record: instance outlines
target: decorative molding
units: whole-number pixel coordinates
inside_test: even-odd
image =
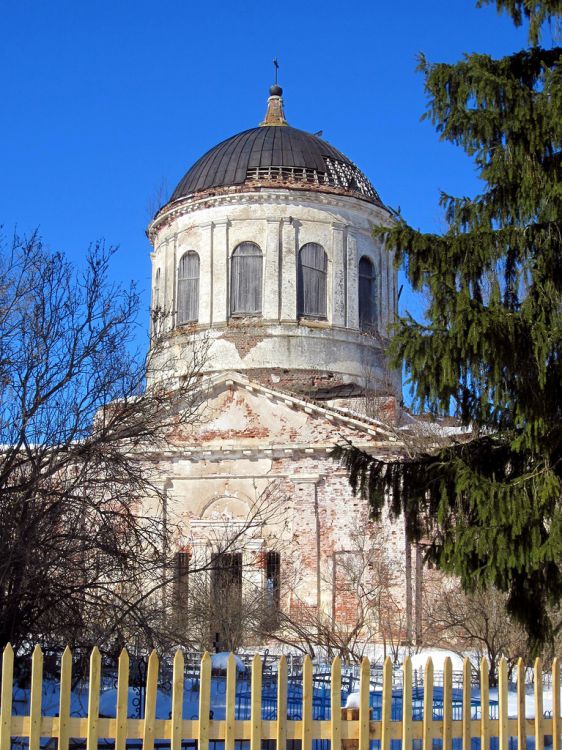
[[[259,191],[249,191],[211,196],[184,198],[176,204],[163,209],[162,213],[149,225],[146,233],[152,242],[162,228],[169,225],[176,219],[184,215],[205,209],[222,206],[257,205],[276,204],[288,206],[294,204],[298,195],[298,208],[321,206],[351,210],[364,216],[369,220],[383,223],[392,221],[392,216],[384,209],[353,197],[327,193],[319,193],[310,191],[263,189]],[[359,228],[355,230],[370,235],[370,231]],[[279,217],[286,221],[291,220],[287,217]]]
[[[294,475],[287,477],[295,484],[312,484],[316,485],[323,477],[320,475],[292,474]]]

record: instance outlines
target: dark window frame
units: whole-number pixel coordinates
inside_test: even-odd
[[[182,325],[196,323],[199,319],[200,258],[199,254],[193,250],[188,250],[182,254],[178,264],[177,295],[177,325]]]
[[[266,591],[271,594],[272,605],[278,610],[280,609],[281,595],[281,557],[279,552],[271,550],[266,553],[265,577],[266,579]]]
[[[306,319],[327,320],[328,301],[328,256],[323,246],[314,242],[308,242],[301,247],[298,254],[297,271],[297,317]]]
[[[360,259],[358,267],[358,302],[359,324],[360,329],[364,331],[371,331],[377,328],[378,320],[377,297],[377,276],[374,262],[370,257],[363,255]]]
[[[174,600],[176,605],[186,607],[189,594],[189,572],[191,553],[184,551],[177,551],[174,556]]]
[[[230,317],[258,317],[262,315],[263,301],[263,252],[257,243],[250,241],[245,241],[238,244],[233,250],[230,260]]]

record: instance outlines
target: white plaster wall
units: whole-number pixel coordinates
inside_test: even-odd
[[[270,368],[327,370],[339,374],[344,381],[364,378],[366,369],[378,377],[385,375],[383,354],[384,340],[395,313],[396,275],[389,254],[371,232],[373,224],[390,223],[389,214],[375,205],[349,197],[293,190],[267,190],[195,200],[191,199],[162,213],[148,230],[154,244],[153,263],[153,289],[156,270],[161,269],[160,294],[161,305],[167,312],[166,331],[174,329],[174,336],[163,347],[176,363],[182,361],[182,347],[187,348],[203,331],[213,342],[206,371]],[[230,260],[237,245],[245,240],[259,244],[263,254],[262,315],[243,319],[229,320]],[[324,246],[328,260],[326,321],[305,321],[297,319],[297,257],[299,249],[310,241]],[[196,325],[176,327],[176,304],[177,267],[183,253],[195,249],[200,258],[199,318]],[[374,262],[377,275],[378,337],[359,331],[357,266],[363,254]],[[242,332],[247,335],[246,345],[240,349],[228,334],[230,327],[239,339]],[[161,371],[169,376],[162,359],[161,366],[155,361],[155,372]],[[393,376],[397,386],[400,379]]]

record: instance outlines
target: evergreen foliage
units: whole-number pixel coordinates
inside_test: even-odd
[[[472,53],[456,64],[430,64],[422,56],[420,64],[430,102],[425,116],[434,124],[442,139],[461,146],[474,161],[485,188],[476,198],[441,195],[448,227],[443,236],[416,231],[400,218],[391,230],[380,227],[414,289],[424,292],[429,300],[424,324],[409,317],[399,320],[390,350],[394,366],[405,364],[418,407],[436,416],[455,413],[469,432],[448,447],[386,464],[348,445],[338,448],[335,455],[347,465],[353,490],[369,498],[375,517],[380,517],[387,491],[392,490],[391,515],[405,513],[413,539],[428,539],[428,557],[443,570],[459,576],[466,591],[493,585],[508,593],[508,609],[525,627],[535,647],[552,637],[551,607],[559,605],[562,592],[562,47],[538,47],[539,28],[562,17],[562,3],[553,1],[496,0],[497,10],[506,10],[517,25],[528,19],[531,47],[501,59]]]

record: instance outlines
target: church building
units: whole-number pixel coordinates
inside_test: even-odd
[[[162,378],[182,380],[191,364],[186,352],[199,345],[206,351],[202,369],[206,400],[199,421],[178,430],[167,450],[158,458],[158,472],[167,494],[166,516],[179,522],[177,545],[178,582],[184,582],[189,597],[189,571],[212,559],[227,537],[227,583],[242,600],[248,589],[270,591],[272,604],[285,614],[287,622],[310,622],[323,617],[338,626],[352,625],[357,615],[357,567],[366,569],[358,576],[373,575],[374,560],[383,560],[390,571],[382,600],[398,608],[391,637],[405,640],[415,635],[421,580],[420,555],[412,554],[401,523],[368,523],[368,508],[351,492],[346,473],[329,454],[336,443],[348,440],[381,458],[401,453],[401,376],[388,368],[385,356],[390,327],[397,313],[397,275],[392,255],[371,229],[392,223],[393,217],[366,176],[344,154],[318,136],[290,126],[285,118],[281,87],[271,86],[264,122],[211,147],[186,173],[148,228],[152,252],[152,309],[164,313],[153,317],[153,356],[149,384]]]

